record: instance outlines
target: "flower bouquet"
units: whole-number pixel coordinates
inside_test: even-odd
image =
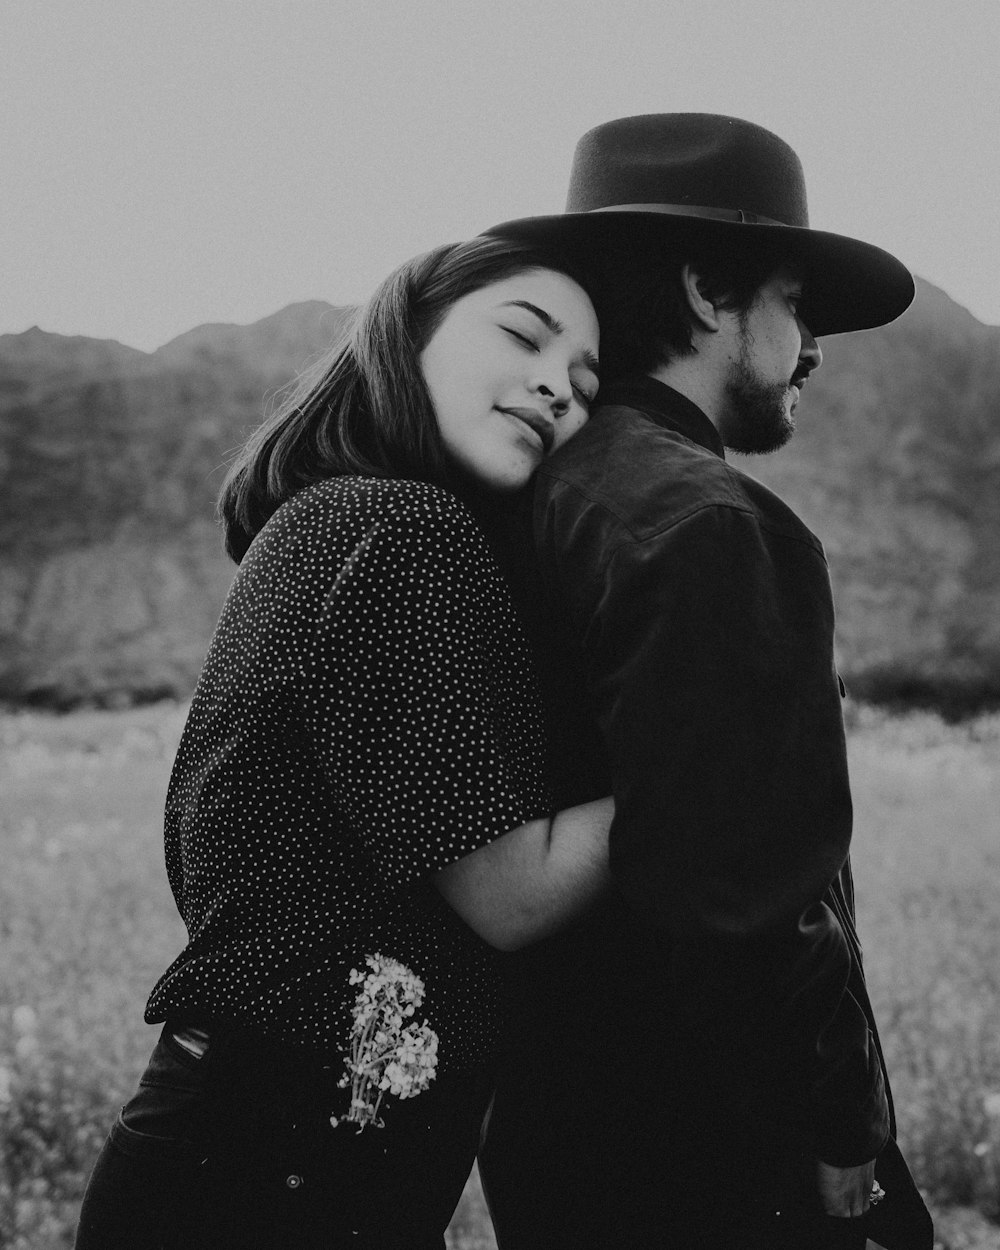
[[[404,1021],[412,1018],[424,999],[424,983],[401,962],[375,954],[366,956],[367,973],[351,969],[349,984],[362,986],[355,1000],[348,1052],[345,1056],[346,1073],[339,1082],[340,1088],[351,1088],[350,1109],[344,1117],[330,1116],[330,1124],[356,1123],[360,1132],[369,1124],[384,1128],[384,1122],[378,1115],[383,1098],[388,1094],[403,1099],[413,1097],[427,1089],[436,1074],[438,1039],[425,1020],[420,1026],[415,1021],[404,1026]]]

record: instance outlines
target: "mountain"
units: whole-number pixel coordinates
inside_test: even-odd
[[[790,502],[824,541],[830,562],[838,612],[839,659],[856,692],[870,697],[923,697],[975,703],[988,695],[1000,699],[1000,328],[984,326],[935,287],[920,281],[915,303],[897,322],[878,330],[823,339],[824,363],[804,389],[796,435],[780,454],[739,462]]]
[[[292,306],[250,326],[210,325],[191,330],[150,354],[116,343],[30,331],[0,338],[0,699],[65,707],[81,702],[116,703],[191,691],[232,572],[212,515],[229,455],[261,419],[279,388],[328,349],[341,332],[348,310],[313,301]],[[1000,328],[983,326],[936,288],[920,281],[914,307],[889,328],[822,340],[825,362],[804,391],[796,437],[779,454],[738,462],[790,501],[825,541],[837,597],[839,662],[853,693],[876,697],[925,697],[965,706],[1000,696]]]
[[[314,302],[294,305],[249,327],[207,325],[179,337],[151,354],[117,344],[45,333],[37,329],[0,338],[0,484],[5,502],[0,521],[0,699],[65,707],[82,701],[121,702],[191,691],[234,568],[223,553],[213,506],[229,455],[261,420],[278,389],[332,346],[349,310]]]

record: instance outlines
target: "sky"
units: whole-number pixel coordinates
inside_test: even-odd
[[[1000,321],[1000,0],[438,0],[0,0],[0,334],[29,328],[115,339],[147,351],[206,321],[249,323],[302,299],[348,304],[364,298],[390,269],[411,255],[512,218],[562,211],[575,140],[599,122],[630,114],[681,111],[726,113],[758,122],[791,143],[805,165],[811,225],[876,242],[989,325]]]

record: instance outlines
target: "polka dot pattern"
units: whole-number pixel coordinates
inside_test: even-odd
[[[439,1035],[441,1070],[486,1058],[496,1041],[498,976],[495,956],[427,884],[429,875],[518,825],[551,813],[541,709],[530,654],[507,588],[485,539],[466,507],[445,490],[422,482],[336,478],[301,491],[274,515],[252,545],[236,577],[207,656],[175,762],[167,797],[165,845],[168,878],[190,941],[153,989],[145,1015],[151,1024],[169,1016],[237,1021],[290,1041],[339,1051],[346,1037],[353,997],[346,975],[372,950],[401,959],[426,981],[425,1016]]]

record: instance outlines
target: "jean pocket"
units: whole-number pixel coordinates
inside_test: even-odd
[[[133,1096],[122,1108],[112,1131],[112,1141],[122,1151],[134,1157],[148,1157],[156,1152],[165,1157],[187,1157],[199,1152],[206,1136],[209,1101],[207,1060],[191,1054],[173,1038],[168,1028],[164,1029]]]
[[[110,1131],[109,1139],[113,1147],[122,1154],[139,1161],[189,1163],[201,1162],[206,1154],[194,1136],[170,1136],[140,1131],[130,1126],[128,1119],[130,1104],[125,1104]]]

